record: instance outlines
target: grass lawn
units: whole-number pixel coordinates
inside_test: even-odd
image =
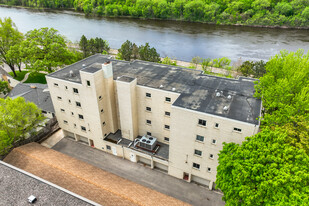
[[[33,72],[29,74],[28,79],[23,83],[38,83],[45,84],[47,83],[45,77],[46,74],[35,72]]]
[[[13,78],[14,76],[14,79],[18,80],[19,81],[23,80],[26,73],[28,73],[28,71],[20,71],[22,72],[16,71],[16,75],[17,75],[15,78],[13,73],[14,72],[9,72],[9,76],[10,74]]]

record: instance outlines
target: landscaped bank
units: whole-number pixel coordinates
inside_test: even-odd
[[[218,1],[212,0],[129,0],[125,1],[121,0],[116,0],[112,1],[108,0],[60,0],[56,1],[42,0],[31,0],[27,1],[21,0],[10,1],[4,0],[0,0],[0,4],[5,4],[13,6],[19,6],[39,8],[64,9],[70,9],[74,8],[77,11],[83,11],[86,15],[105,16],[129,16],[137,18],[156,19],[167,19],[210,23],[219,24],[228,24],[264,26],[305,27],[309,27],[309,4],[307,0],[294,0],[287,2],[284,0],[273,1],[275,0],[236,0],[226,1],[220,0]]]

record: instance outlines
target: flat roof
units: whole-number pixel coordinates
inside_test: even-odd
[[[94,205],[89,202],[83,200],[78,197],[68,193],[62,188],[53,186],[53,184],[43,181],[39,178],[26,172],[0,161],[0,175],[1,179],[0,186],[0,205],[29,205],[28,201],[28,197],[32,195],[38,198],[34,205],[69,205],[67,206],[83,205],[87,206]]]
[[[180,93],[180,95],[173,105],[178,107],[219,116],[240,121],[258,125],[261,106],[261,100],[253,97],[255,91],[254,84],[255,79],[241,77],[237,79],[224,78],[205,74],[199,70],[189,69],[167,65],[137,60],[132,62],[116,60],[111,59],[111,57],[106,55],[96,54],[48,75],[48,76],[78,83],[81,83],[80,75],[79,71],[88,67],[94,67],[98,69],[98,65],[102,64],[108,61],[112,61],[114,80],[123,76],[137,78],[137,84],[148,87],[167,91]]]

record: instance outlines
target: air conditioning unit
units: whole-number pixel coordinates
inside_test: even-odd
[[[152,150],[150,151],[154,150],[155,147],[157,142],[157,138],[147,135],[145,135],[140,139],[139,144],[139,146],[148,150]]]

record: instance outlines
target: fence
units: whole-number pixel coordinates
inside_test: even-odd
[[[17,141],[7,150],[6,154],[2,155],[0,155],[0,160],[3,160],[9,152],[11,152],[14,148],[33,142],[41,142],[46,139],[52,134],[59,129],[58,123],[56,117],[54,117],[44,124],[47,125],[44,127],[35,134],[26,139]]]

